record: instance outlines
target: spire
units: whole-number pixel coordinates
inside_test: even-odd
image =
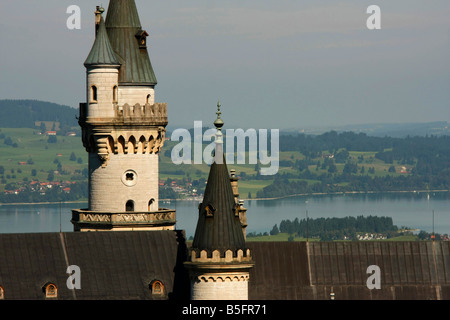
[[[98,25],[98,30],[96,34],[96,38],[92,48],[84,64],[85,66],[102,65],[114,65],[118,66],[120,63],[116,55],[113,50],[106,31],[105,23],[100,13],[100,21]]]
[[[230,181],[230,178],[224,156],[222,151],[221,157],[223,161],[214,161],[211,166],[203,201],[199,206],[199,215],[198,222],[193,243],[193,249],[212,251],[217,250],[224,252],[228,250],[236,251],[240,249],[245,250],[245,242],[234,198],[234,195]],[[221,130],[224,124],[221,118],[220,101],[218,105],[217,119],[214,123],[217,129],[216,150],[216,157],[219,153],[217,149],[222,148],[223,143]]]
[[[142,30],[137,8],[134,0],[111,0],[109,4],[106,21],[106,27],[113,49],[119,58],[122,65],[119,74],[119,83],[122,85],[146,85],[153,86],[157,84],[157,80],[152,67],[147,49],[147,39],[148,33]]]

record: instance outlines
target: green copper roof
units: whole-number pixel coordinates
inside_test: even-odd
[[[139,43],[140,38],[136,36],[143,33],[136,5],[134,0],[111,0],[107,11],[106,26],[107,31],[112,47],[121,63],[121,67],[119,71],[119,83],[122,85],[156,85],[157,81],[150,60],[146,46],[142,47]]]
[[[107,34],[105,24],[102,16],[101,19],[94,44],[84,64],[85,66],[102,65],[120,65],[119,61],[111,45]]]

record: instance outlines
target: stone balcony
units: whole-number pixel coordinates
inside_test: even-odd
[[[72,222],[74,226],[74,231],[117,231],[162,230],[173,230],[176,222],[176,210],[160,208],[158,211],[152,212],[107,212],[91,211],[83,209],[72,210]]]

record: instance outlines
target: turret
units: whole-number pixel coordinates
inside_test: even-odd
[[[91,50],[84,64],[87,71],[87,91],[86,95],[87,107],[87,118],[92,119],[110,118],[114,116],[114,106],[118,101],[118,83],[119,69],[121,65],[114,51],[111,46],[106,30],[105,23],[101,14],[102,10],[97,10],[96,15],[96,19],[98,19],[98,12],[100,12],[100,20],[98,24],[95,41]]]
[[[176,211],[159,207],[159,154],[164,144],[167,123],[167,103],[154,103],[154,88],[156,81],[146,47],[142,41],[148,34],[141,29],[139,18],[134,0],[110,0],[106,20],[102,15],[105,9],[98,7],[95,13],[95,40],[91,50],[84,64],[87,72],[86,83],[86,103],[81,103],[79,122],[82,129],[82,138],[83,144],[89,154],[89,207],[82,210],[73,210],[72,220],[75,231],[118,230],[174,230]]]
[[[220,117],[220,104],[218,104],[218,117],[215,123],[217,129],[216,144],[214,160],[211,166],[203,201],[199,206],[199,212],[198,221],[190,254],[190,260],[184,264],[189,270],[191,281],[191,299],[196,300],[248,300],[248,292],[249,270],[254,266],[250,251],[246,246],[245,240],[239,215],[239,207],[236,203],[223,151],[222,127],[224,123]]]
[[[155,88],[157,81],[150,59],[148,50],[149,44],[148,38],[149,34],[142,28],[136,5],[134,0],[111,0],[108,9],[108,15],[106,21],[106,28],[113,48],[120,59],[121,64],[119,75],[119,95],[118,100],[120,105],[127,104],[133,105],[138,104],[142,105],[155,103]]]

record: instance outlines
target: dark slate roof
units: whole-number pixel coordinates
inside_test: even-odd
[[[111,46],[106,30],[105,23],[102,16],[101,19],[94,44],[84,64],[85,66],[102,65],[120,65],[119,61]]]
[[[82,300],[165,299],[189,299],[189,280],[182,264],[186,257],[184,237],[181,231],[157,231],[135,232],[109,232],[30,234],[0,234],[0,285],[5,289],[5,299],[25,299],[38,300],[45,299],[42,288],[47,283],[54,283],[58,289],[58,299],[65,300],[78,299]],[[69,265],[78,265],[81,271],[81,290],[68,290],[66,283],[69,276],[66,272]],[[154,280],[159,280],[165,285],[167,295],[163,296],[153,296],[148,286]]]
[[[189,279],[182,263],[188,259],[184,235],[181,231],[127,231],[121,232],[92,232],[21,234],[0,234],[0,285],[5,289],[5,300],[44,300],[43,285],[53,282],[58,288],[58,300],[95,300],[170,299],[189,300]],[[369,241],[361,242],[247,242],[247,246],[251,251],[255,265],[250,271],[249,300],[330,300],[330,293],[335,293],[335,300],[429,300],[450,300],[450,242],[439,241],[435,242],[392,242]],[[81,290],[69,290],[66,285],[68,277],[66,270],[69,265],[78,265],[81,270]],[[381,289],[368,289],[366,283],[369,276],[366,268],[371,265],[379,265],[381,272]],[[155,297],[150,293],[149,284],[155,279],[163,282],[167,292],[167,296]]]
[[[134,0],[111,0],[109,4],[106,21],[106,26],[110,41],[113,48],[121,63],[119,75],[119,83],[122,85],[157,85],[157,80],[152,67],[147,49],[140,48],[136,35],[143,31],[141,25],[136,5]]]
[[[369,241],[361,242],[248,242],[247,247],[251,250],[255,265],[250,271],[249,300],[329,300],[333,292],[336,300],[429,300],[450,300],[450,242],[426,242],[422,241],[412,242]],[[376,265],[380,268],[381,282],[381,289],[367,289],[367,281],[371,273],[367,273],[367,268],[372,265]]]
[[[205,250],[209,251],[218,250],[222,252],[229,250],[235,251],[246,248],[245,241],[239,217],[235,215],[235,202],[228,171],[224,155],[222,163],[213,162],[211,166],[202,204],[199,207],[199,214],[197,226],[192,247],[199,250]],[[212,216],[208,216],[206,211],[208,206],[213,210]]]

